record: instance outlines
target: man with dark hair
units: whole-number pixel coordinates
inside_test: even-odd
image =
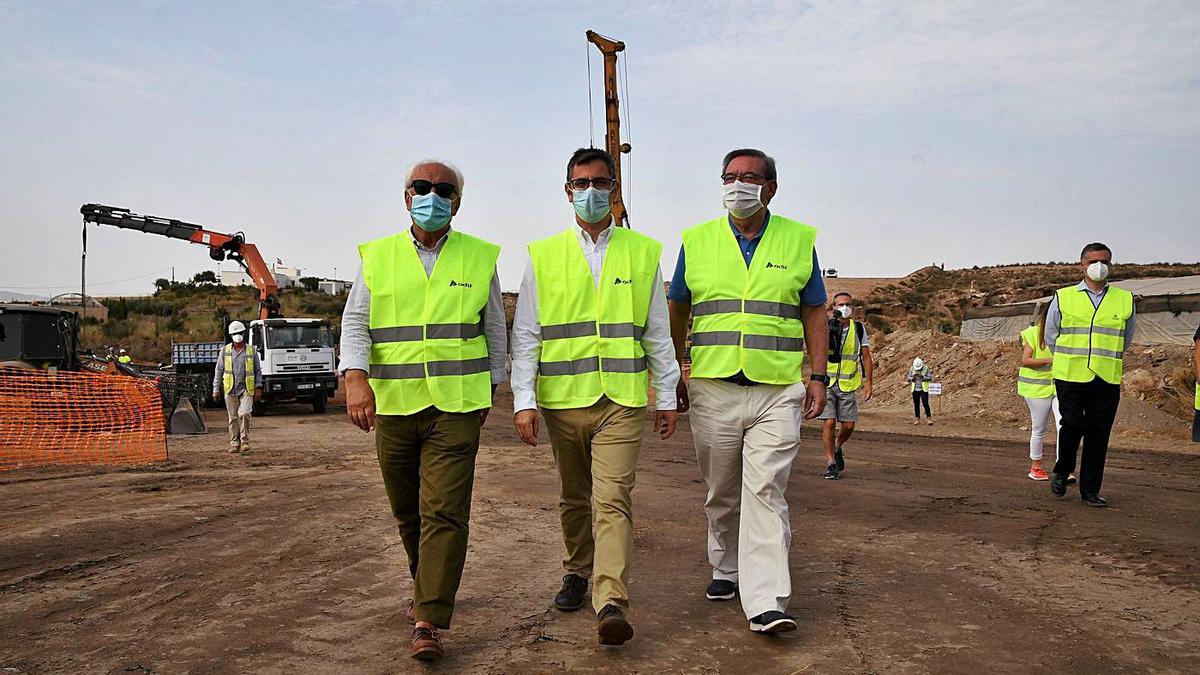
[[[868,335],[863,324],[853,320],[853,298],[849,292],[838,292],[833,299],[833,315],[830,320],[829,340],[830,344],[827,369],[830,380],[827,389],[829,393],[824,410],[817,419],[823,421],[823,440],[827,468],[823,478],[837,480],[845,467],[843,448],[855,429],[858,413],[857,391],[862,387],[865,401],[871,400],[873,384],[873,366]],[[841,422],[841,430],[836,429]]]
[[[1085,276],[1079,284],[1057,290],[1050,303],[1045,324],[1045,342],[1053,352],[1052,371],[1061,415],[1058,454],[1050,484],[1052,494],[1065,496],[1069,477],[1075,470],[1077,452],[1082,441],[1082,454],[1078,483],[1082,502],[1091,507],[1104,507],[1109,504],[1100,494],[1110,434],[1119,404],[1124,352],[1132,343],[1135,327],[1134,296],[1127,290],[1107,284],[1112,264],[1112,251],[1102,243],[1092,243],[1082,248],[1079,266]]]
[[[680,375],[674,357],[659,261],[661,243],[616,224],[611,212],[616,185],[614,159],[604,150],[580,149],[570,158],[564,192],[574,211],[573,225],[559,234],[531,244],[512,329],[512,382],[516,430],[526,444],[537,446],[539,429],[538,408],[545,420],[560,481],[559,514],[565,548],[563,584],[553,603],[562,612],[582,609],[590,580],[600,644],[616,646],[631,639],[634,631],[627,617],[630,608],[628,573],[632,563],[634,534],[631,493],[645,429],[648,386],[655,388],[654,429],[665,441],[676,429],[676,387]]]
[[[825,407],[827,375],[823,366],[815,369],[806,384],[802,370],[806,345],[821,364],[827,352],[826,295],[815,250],[816,230],[805,224],[769,213],[768,206],[778,189],[774,160],[760,150],[740,149],[727,154],[722,165],[723,201],[727,214],[687,229],[668,296],[676,354],[683,365],[689,320],[692,319],[690,385],[679,387],[680,409],[693,405],[691,423],[698,461],[707,485],[708,555],[713,577],[704,595],[711,600],[730,600],[740,595],[742,608],[753,632],[772,633],[796,630],[796,621],[786,613],[791,591],[788,561],[791,527],[785,490],[797,450],[802,419],[814,419]]]

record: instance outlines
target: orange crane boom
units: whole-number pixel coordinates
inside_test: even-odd
[[[209,230],[201,226],[177,220],[133,213],[128,209],[97,204],[84,204],[80,210],[85,223],[89,222],[149,233],[188,241],[208,247],[210,257],[218,262],[227,259],[234,260],[250,274],[260,295],[260,319],[280,317],[278,289],[274,276],[254,244],[246,242],[243,233],[226,234]]]

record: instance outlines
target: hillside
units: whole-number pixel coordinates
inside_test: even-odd
[[[134,298],[111,298],[103,300],[109,311],[108,321],[85,320],[81,333],[83,347],[99,352],[106,346],[122,346],[128,349],[135,362],[152,363],[169,361],[171,342],[213,341],[222,339],[225,326],[234,319],[247,321],[258,318],[258,291],[250,287],[228,287],[204,284],[176,284],[171,287],[158,290],[153,296]],[[338,327],[346,295],[334,296],[301,288],[282,289],[279,293],[283,316],[328,318]]]
[[[948,334],[957,334],[965,311],[972,308],[1018,302],[1050,295],[1055,289],[1078,281],[1081,275],[1077,265],[1062,263],[1033,263],[1029,264],[950,270],[934,267],[925,267],[901,279],[881,285],[858,298],[866,313],[866,320],[876,331],[889,332],[901,329],[916,331],[929,329]],[[1114,267],[1112,281],[1118,283],[1123,279],[1184,276],[1200,274],[1200,264],[1156,263],[1120,265]]]

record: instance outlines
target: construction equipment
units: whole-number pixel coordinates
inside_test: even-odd
[[[113,226],[187,241],[209,247],[209,257],[218,262],[226,259],[233,260],[243,267],[251,277],[259,291],[260,307],[260,319],[274,318],[280,316],[279,310],[278,287],[272,272],[265,262],[254,244],[246,242],[244,234],[240,232],[231,235],[207,230],[202,226],[177,220],[133,213],[127,209],[97,204],[85,204],[80,208],[85,224],[89,222]]]
[[[79,319],[75,312],[54,307],[13,304],[0,305],[0,366],[22,368],[52,369],[71,371],[78,369]]]
[[[618,226],[629,227],[629,219],[622,195],[622,175],[620,155],[631,153],[631,145],[620,141],[620,123],[617,70],[617,54],[625,50],[625,44],[600,35],[594,31],[588,30],[586,34],[587,40],[596,46],[603,55],[606,129],[605,136],[605,148],[615,160],[616,178],[618,183],[613,192],[613,200],[611,213]]]

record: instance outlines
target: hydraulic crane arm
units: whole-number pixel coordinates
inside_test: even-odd
[[[84,221],[154,234],[188,241],[208,247],[211,258],[217,261],[227,259],[234,260],[250,274],[260,295],[260,318],[265,319],[279,316],[278,288],[274,276],[254,244],[247,243],[241,232],[230,235],[208,230],[201,226],[177,220],[133,213],[127,209],[97,204],[85,204],[80,208]]]

